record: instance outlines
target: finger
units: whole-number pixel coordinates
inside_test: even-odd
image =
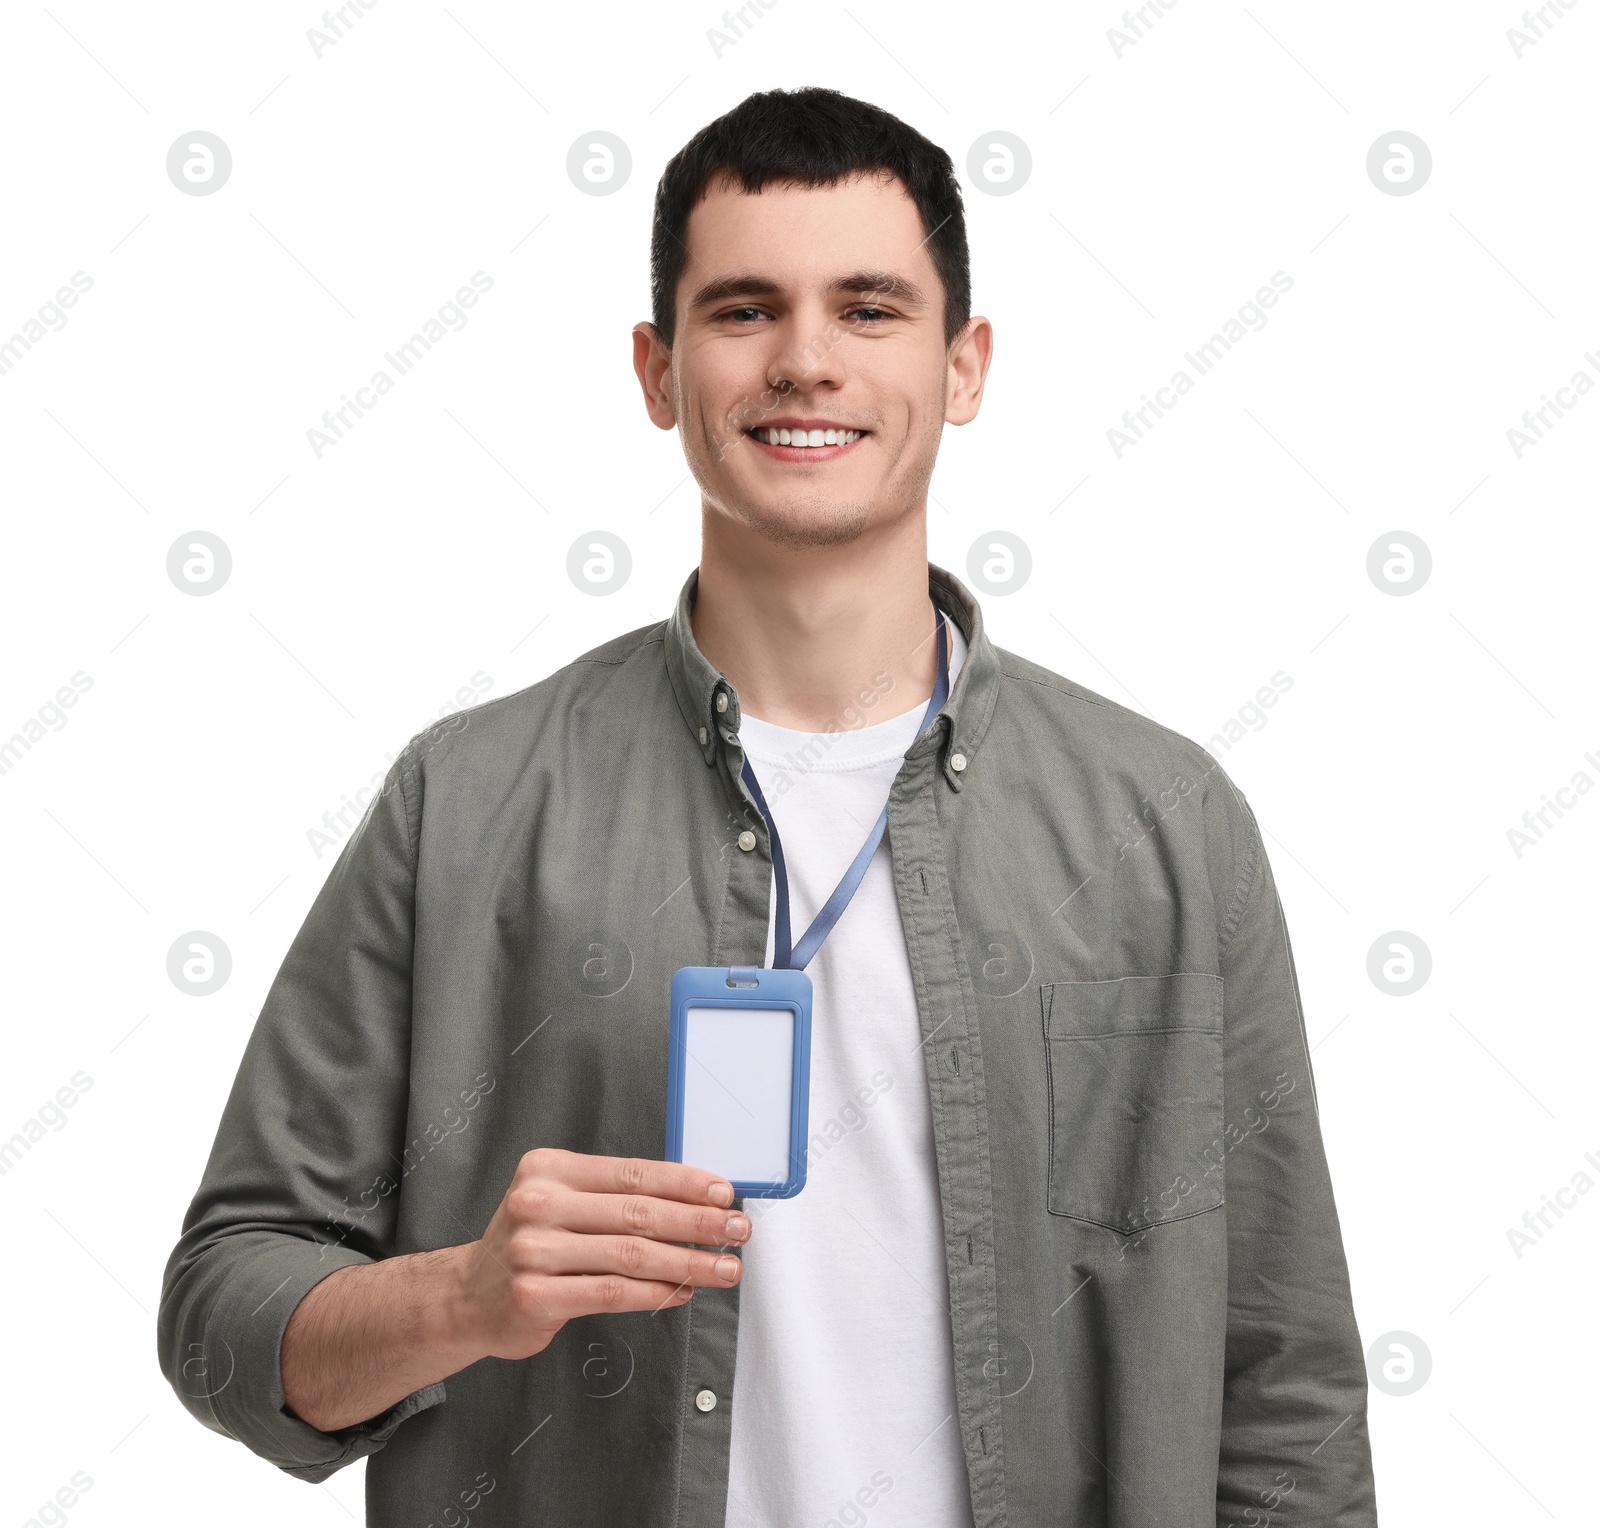
[[[633,1235],[661,1242],[683,1242],[714,1246],[742,1245],[751,1234],[751,1220],[744,1212],[689,1205],[645,1195],[573,1192],[562,1194],[553,1209],[552,1223],[571,1231],[589,1234]]]
[[[693,1286],[665,1281],[637,1280],[614,1274],[593,1275],[523,1275],[514,1285],[515,1299],[526,1315],[538,1322],[564,1322],[587,1315],[611,1312],[650,1312],[674,1308],[687,1302],[693,1294]]]
[[[719,1174],[685,1164],[639,1158],[603,1156],[571,1152],[556,1148],[541,1148],[525,1155],[522,1163],[531,1170],[552,1176],[569,1186],[593,1193],[640,1194],[692,1204],[726,1207],[734,1198],[732,1184]]]
[[[590,1235],[547,1229],[516,1247],[516,1269],[542,1274],[575,1275],[618,1274],[630,1279],[726,1289],[738,1282],[742,1269],[741,1259],[729,1253],[706,1252],[630,1235]]]

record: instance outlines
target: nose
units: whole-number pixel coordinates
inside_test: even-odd
[[[823,387],[839,387],[846,379],[846,329],[823,308],[807,304],[796,308],[783,325],[783,348],[773,360],[768,371],[768,385],[785,393]]]

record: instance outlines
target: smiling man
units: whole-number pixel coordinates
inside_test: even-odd
[[[990,324],[972,314],[961,198],[948,155],[886,112],[826,90],[756,94],[696,136],[666,167],[655,203],[652,320],[634,330],[634,360],[650,419],[677,432],[702,495],[702,553],[669,619],[617,638],[529,689],[475,708],[412,738],[333,869],[268,994],[167,1276],[159,1325],[163,1368],[190,1411],[292,1474],[314,1481],[367,1454],[368,1522],[989,1528],[1299,1521],[1358,1528],[1376,1523],[1361,1356],[1282,907],[1251,809],[1212,758],[1188,740],[990,642],[971,593],[926,558],[926,497],[943,428],[977,416],[993,345]],[[681,966],[805,965],[814,987],[807,1185],[796,1198],[737,1200],[726,1178],[663,1157],[671,977]]]

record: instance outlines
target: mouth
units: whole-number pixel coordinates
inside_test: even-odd
[[[743,432],[768,455],[777,460],[798,463],[818,463],[834,459],[847,453],[869,435],[869,431],[832,425],[820,421],[797,420],[781,424],[756,426]]]

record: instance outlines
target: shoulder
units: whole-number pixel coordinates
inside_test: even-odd
[[[667,684],[662,656],[665,622],[659,621],[613,638],[575,658],[541,680],[513,692],[458,711],[414,734],[397,760],[395,770],[415,776],[429,767],[438,768],[447,758],[480,763],[521,761],[534,751],[550,725],[558,719],[564,724],[598,701],[628,708],[649,688]]]
[[[1069,739],[1078,751],[1086,751],[1111,765],[1155,762],[1187,770],[1192,778],[1208,778],[1220,774],[1220,766],[1210,753],[1187,736],[1018,654],[995,648],[1006,705],[1026,720],[1026,725],[1043,728],[1047,737]]]
[[[1029,745],[1031,757],[1057,758],[1075,774],[1097,779],[1109,795],[1121,795],[1140,809],[1153,802],[1169,830],[1197,834],[1214,884],[1226,901],[1254,883],[1264,856],[1259,828],[1246,797],[1213,754],[1188,736],[1024,657],[997,647],[995,651],[1002,689],[1000,706]],[[1179,800],[1200,806],[1199,813],[1169,811]]]

